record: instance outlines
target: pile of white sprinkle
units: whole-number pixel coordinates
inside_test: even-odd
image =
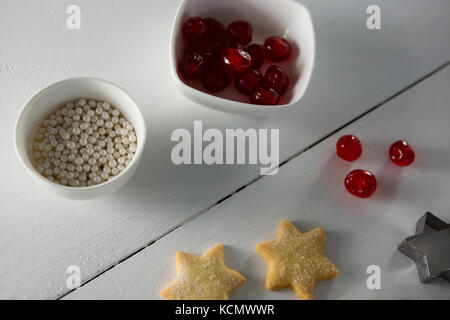
[[[126,168],[134,157],[137,146],[137,138],[132,124],[124,118],[120,111],[106,102],[99,102],[92,100],[79,99],[78,101],[68,103],[43,121],[42,126],[36,135],[33,146],[36,170],[48,179],[64,186],[83,187],[100,184],[113,178]]]

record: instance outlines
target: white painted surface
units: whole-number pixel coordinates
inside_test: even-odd
[[[73,299],[84,298],[157,299],[160,291],[175,275],[174,259],[176,250],[200,254],[216,243],[225,243],[225,262],[248,278],[247,282],[230,296],[235,299],[295,299],[295,294],[288,289],[272,292],[264,289],[264,281],[267,268],[266,263],[255,253],[254,244],[274,237],[280,220],[284,218],[290,220],[303,232],[316,227],[323,227],[327,234],[325,253],[340,271],[339,276],[331,281],[319,282],[316,286],[316,299],[450,299],[450,284],[441,278],[427,284],[420,283],[414,263],[396,250],[396,246],[406,237],[413,234],[417,220],[429,209],[445,221],[450,221],[450,206],[448,202],[448,191],[450,187],[450,142],[437,137],[450,137],[450,113],[449,102],[450,66],[409,91],[386,104],[284,165],[277,176],[263,178],[205,213],[192,222],[178,229],[68,296]],[[359,199],[347,193],[343,183],[346,174],[356,168],[366,168],[376,175],[379,185],[375,194],[369,199]],[[354,133],[363,141],[364,151],[362,157],[353,163],[346,162],[336,156],[335,143],[340,135]],[[402,168],[394,165],[388,158],[387,151],[391,143],[402,137],[410,142],[416,152],[417,159],[411,166]],[[368,290],[366,270],[372,264],[381,268],[381,290]]]
[[[334,1],[301,1],[311,10],[317,34],[317,60],[312,82],[299,108],[274,118],[256,119],[213,111],[193,104],[177,92],[169,71],[169,31],[179,1],[116,0],[78,1],[82,11],[82,31],[65,30],[66,8],[71,1],[1,0],[0,6],[0,103],[3,112],[0,121],[0,145],[3,149],[0,166],[0,298],[55,298],[67,292],[65,281],[67,265],[81,265],[83,282],[91,278],[148,244],[185,220],[257,177],[260,168],[241,166],[173,166],[170,161],[170,135],[173,129],[183,127],[191,129],[193,120],[203,120],[205,126],[220,128],[280,128],[281,159],[288,158],[449,60],[450,56],[450,8],[448,0],[419,1],[376,1],[382,7],[383,31],[370,31],[365,28],[366,7],[374,1],[347,0],[343,3]],[[53,82],[74,76],[97,76],[114,82],[128,90],[144,110],[148,131],[148,147],[135,177],[120,191],[104,199],[86,202],[67,201],[50,195],[33,183],[18,161],[13,149],[13,126],[20,109],[34,92]],[[259,239],[269,238],[274,234],[276,220],[290,216],[277,209],[269,215],[274,218],[246,231]],[[161,255],[147,277],[170,278],[172,253],[160,248]],[[433,203],[413,198],[424,205],[422,209],[436,209],[438,214],[445,214],[445,198]],[[436,168],[429,182],[429,192],[438,192],[439,180],[445,168]],[[182,240],[182,244],[204,242],[206,237],[197,238],[198,232],[191,232]],[[221,242],[232,244],[236,234],[225,228]],[[308,212],[308,202],[295,203],[295,214]],[[304,184],[302,188],[326,189],[333,184],[327,183]],[[300,159],[309,158],[310,165],[318,164],[314,148]],[[154,290],[139,292],[142,298],[153,296],[158,288],[156,284]],[[228,220],[227,214],[215,215],[218,224]],[[408,234],[416,216],[403,229],[404,235]],[[280,185],[279,196],[288,195],[287,190]],[[396,123],[398,131],[408,129],[401,123]],[[135,298],[137,291],[121,292]],[[349,292],[341,292],[340,297],[352,297]],[[373,215],[363,214],[371,224]],[[377,252],[378,247],[360,247]],[[130,287],[120,283],[119,291]],[[440,139],[431,148],[447,141]],[[407,266],[412,274],[414,270],[404,261],[402,265]],[[419,124],[412,119],[413,129]],[[339,253],[346,250],[339,244]]]

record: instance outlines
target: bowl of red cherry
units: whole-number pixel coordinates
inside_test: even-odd
[[[179,89],[187,98],[204,106],[227,112],[233,112],[257,115],[266,115],[293,107],[297,107],[308,86],[312,74],[315,56],[315,37],[311,15],[306,7],[292,0],[239,0],[233,1],[183,0],[179,8],[172,28],[171,39],[171,65],[173,76]]]

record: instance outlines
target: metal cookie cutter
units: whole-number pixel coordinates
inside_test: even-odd
[[[435,278],[440,277],[450,282],[450,224],[443,221],[428,211],[427,213],[418,220],[416,228],[416,234],[407,238],[398,245],[397,249],[405,255],[412,259],[416,264],[420,281],[427,282]]]

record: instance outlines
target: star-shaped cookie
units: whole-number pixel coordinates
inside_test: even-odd
[[[258,243],[256,246],[256,250],[268,264],[268,271],[266,279],[266,288],[270,290],[276,290],[290,286],[295,291],[298,298],[305,300],[312,299],[315,282],[321,280],[328,280],[337,276],[338,272],[334,265],[327,259],[323,253],[323,249],[326,239],[325,232],[319,228],[314,229],[306,233],[302,233],[293,226],[290,222],[283,220],[279,226],[276,238],[274,240]]]
[[[223,256],[223,244],[218,244],[207,251],[200,257],[182,252],[178,251],[176,255],[177,277],[171,284],[160,292],[161,296],[170,300],[228,300],[230,292],[237,288],[245,282],[245,278],[238,272],[228,268],[224,265]]]

